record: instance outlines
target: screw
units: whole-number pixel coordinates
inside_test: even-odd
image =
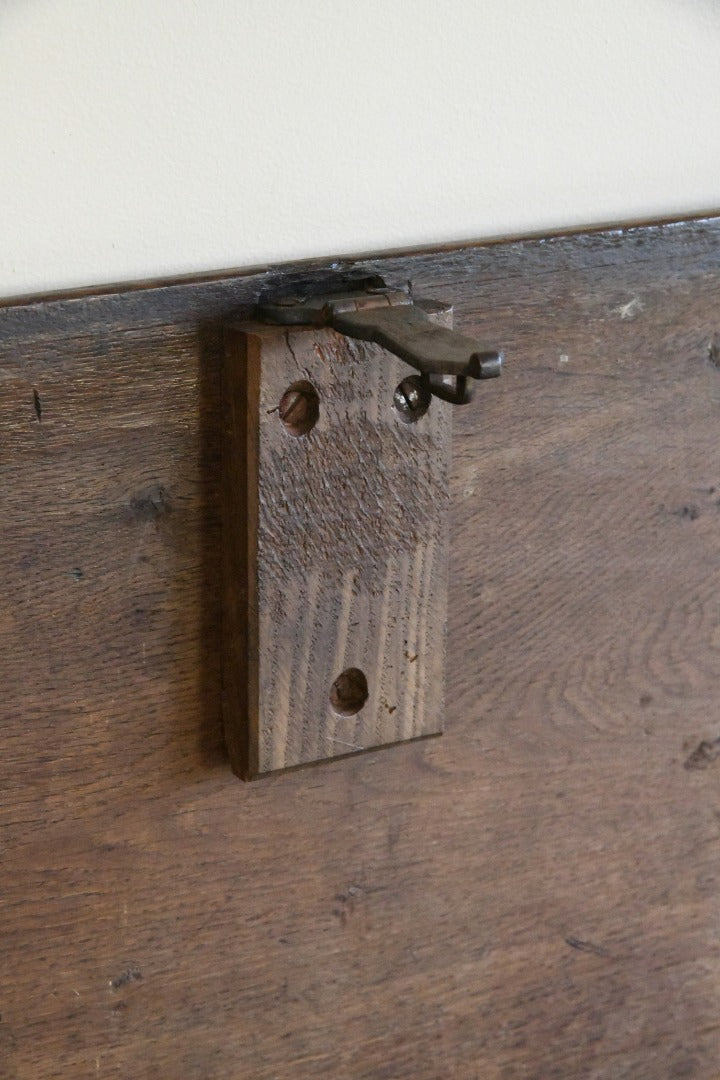
[[[289,426],[303,422],[307,417],[309,402],[308,396],[305,392],[297,390],[287,390],[283,396],[280,403],[279,409],[280,419]]]
[[[292,435],[297,436],[307,434],[316,423],[319,415],[319,399],[316,391],[310,383],[302,382],[291,385],[284,393],[278,407],[279,416],[285,426]]]
[[[413,423],[420,419],[428,410],[431,399],[431,393],[427,385],[420,376],[412,375],[402,380],[394,392],[393,402],[403,423]]]

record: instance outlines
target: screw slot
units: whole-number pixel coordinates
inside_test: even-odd
[[[311,383],[304,380],[292,384],[284,393],[278,407],[278,415],[289,433],[296,438],[308,434],[316,424],[319,416],[319,396]]]
[[[367,680],[363,672],[357,668],[348,668],[343,671],[333,683],[330,694],[330,703],[334,711],[341,716],[349,716],[356,715],[364,707],[369,695]]]
[[[394,392],[393,403],[400,420],[405,424],[415,423],[425,415],[430,405],[432,396],[428,383],[418,375],[410,375],[403,379],[398,385]]]

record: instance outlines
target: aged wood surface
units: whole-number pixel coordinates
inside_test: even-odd
[[[0,548],[6,581],[0,611],[3,754],[0,760],[0,1076],[9,1080],[138,1076],[166,1080],[353,1078],[368,1080],[716,1079],[720,1068],[720,723],[717,706],[720,645],[719,222],[373,262],[456,305],[456,325],[502,343],[508,356],[502,381],[454,417],[447,725],[444,736],[242,785],[232,776],[223,744],[220,711],[220,321],[255,293],[268,275],[6,309],[0,315]]]
[[[407,364],[379,347],[349,340],[335,331],[241,324],[226,327],[223,400],[227,436],[224,475],[224,723],[233,767],[243,778],[439,733],[444,723],[448,556],[448,476],[451,453],[451,404],[435,399],[417,423],[402,423],[392,402],[395,388],[414,371]],[[298,434],[278,404],[292,399],[290,388],[304,386],[318,405]]]

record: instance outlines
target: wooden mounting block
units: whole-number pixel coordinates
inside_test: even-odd
[[[392,401],[396,387],[413,369],[380,347],[358,343],[327,329],[238,324],[227,327],[225,339],[224,594],[224,728],[234,770],[244,778],[439,733],[443,724],[447,587],[447,519],[452,405],[434,398],[426,414],[414,423],[403,423]],[[448,310],[438,317],[447,326]]]

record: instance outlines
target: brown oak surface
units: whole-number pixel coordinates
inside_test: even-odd
[[[720,1070],[720,723],[716,701],[720,661],[720,382],[718,334],[720,223],[714,221],[370,260],[363,264],[456,305],[456,326],[506,347],[504,379],[454,415],[447,721],[443,737],[243,784],[232,776],[222,740],[220,698],[220,325],[280,271],[7,307],[0,312],[1,716],[0,801],[0,1074],[4,1080],[135,1076],[171,1080],[348,1078],[368,1080],[587,1080],[716,1078]]]

